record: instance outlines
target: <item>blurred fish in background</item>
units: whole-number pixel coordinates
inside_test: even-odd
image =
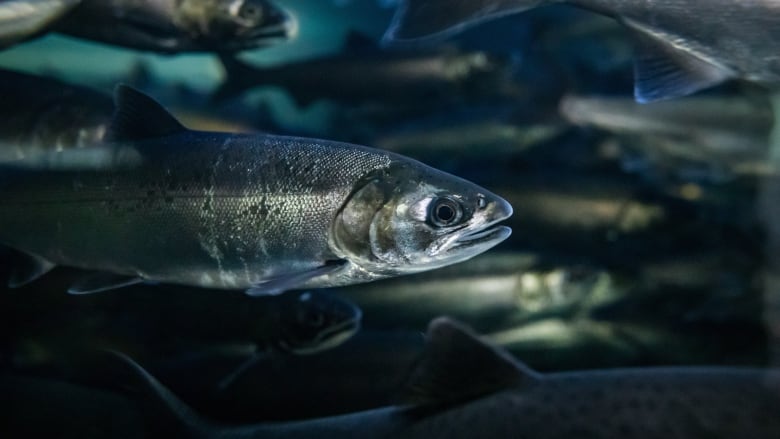
[[[634,90],[637,101],[647,102],[684,96],[731,79],[737,78],[777,86],[780,76],[776,48],[780,41],[780,13],[774,0],[757,0],[742,4],[726,0],[714,3],[695,0],[683,2],[652,2],[632,1],[576,0],[569,3],[615,18],[634,33],[637,47],[635,67],[636,81]],[[478,2],[460,0],[453,3],[443,0],[404,0],[399,8],[398,13],[384,38],[390,42],[447,36],[489,19],[564,0],[497,0]]]
[[[112,95],[120,82],[148,94],[191,130],[352,142],[407,157],[478,185],[511,205],[513,214],[501,223],[514,231],[496,247],[454,265],[371,282],[250,297],[240,292],[146,283],[93,295],[67,295],[70,286],[118,285],[117,278],[60,266],[16,290],[0,283],[0,387],[16,404],[6,431],[12,436],[61,433],[72,437],[218,435],[309,437],[345,428],[354,433],[436,437],[529,435],[621,437],[776,437],[776,373],[778,345],[777,202],[777,7],[767,0],[741,3],[604,2],[442,1],[317,1],[66,2],[28,0],[0,3],[0,180],[22,172],[45,179],[103,171],[135,156],[112,153],[112,121],[123,114],[140,115],[134,131],[149,133],[169,119],[149,106],[116,107]],[[122,253],[155,261],[155,269],[188,259],[129,250],[142,239],[171,240],[188,224],[173,221],[169,230],[145,226],[137,239],[98,238],[98,228],[126,229],[107,219],[77,232],[69,220],[32,232],[36,217],[20,224],[10,238],[52,244],[60,229],[73,234],[72,254],[83,256],[88,246],[116,242],[97,262],[104,263]],[[347,222],[408,212],[402,203],[390,209],[368,208],[381,191],[350,191],[361,202],[336,209]],[[154,144],[155,165],[164,153],[185,172],[196,144],[175,135]],[[3,246],[0,250],[0,280],[46,268]],[[341,240],[376,251],[388,247],[380,220],[361,239]],[[40,196],[90,220],[101,216],[61,204],[72,184],[58,183]],[[441,210],[425,218],[426,228],[450,217],[461,197],[442,197]],[[249,219],[241,228],[225,225],[224,238],[260,231],[266,225]],[[278,247],[288,249],[314,241],[291,228]],[[313,225],[312,214],[297,214],[284,224]],[[463,416],[496,416],[491,424],[462,423]],[[232,177],[261,153],[235,161]],[[418,232],[398,233],[408,245],[423,239]],[[401,193],[406,179],[385,185],[388,194]],[[0,211],[0,224],[19,213],[13,208]],[[278,257],[268,259],[282,270],[295,267]],[[348,161],[338,161],[333,170],[355,170]],[[213,161],[203,160],[203,173],[220,168]],[[219,147],[212,132],[198,141]],[[104,350],[124,353],[125,364]]]
[[[252,49],[277,43],[294,36],[295,22],[285,11],[264,0],[165,0],[161,1],[149,0],[140,1],[126,0],[12,0],[0,5],[0,41],[5,46],[52,31],[101,42],[138,49],[169,53],[188,51],[235,51]]]
[[[767,159],[769,139],[774,123],[773,111],[767,96],[727,95],[707,97],[693,97],[663,102],[650,106],[638,104],[626,98],[566,96],[561,102],[560,110],[563,116],[574,124],[599,128],[613,133],[623,139],[621,143],[629,149],[636,149],[659,167],[671,164],[673,169],[684,170],[686,161],[712,167],[713,178],[746,174],[771,175],[775,173]]]

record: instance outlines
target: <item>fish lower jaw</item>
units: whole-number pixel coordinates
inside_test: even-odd
[[[492,248],[508,238],[511,234],[511,228],[503,225],[496,225],[493,223],[481,228],[469,231],[456,237],[451,238],[440,246],[432,248],[429,254],[431,263],[427,264],[428,269],[437,268],[465,261]]]

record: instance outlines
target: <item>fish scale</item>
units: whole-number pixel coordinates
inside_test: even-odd
[[[167,145],[137,146],[153,166],[110,173],[94,172],[63,172],[42,176],[35,173],[3,182],[0,191],[0,205],[5,213],[0,220],[0,239],[12,246],[23,246],[31,252],[53,260],[58,253],[84,267],[118,271],[102,260],[102,254],[127,250],[128,264],[151,279],[168,280],[168,274],[160,271],[160,261],[174,256],[179,264],[167,270],[178,271],[182,267],[208,267],[213,260],[222,261],[224,272],[241,263],[237,257],[251,255],[255,265],[253,272],[262,273],[272,262],[264,253],[273,253],[276,259],[287,259],[287,249],[307,251],[326,247],[323,229],[350,190],[354,181],[368,170],[389,165],[389,158],[385,155],[340,148],[311,148],[305,142],[293,142],[282,146],[274,137],[242,146],[233,142],[229,152],[212,150],[212,141],[230,139],[226,134],[223,139],[211,138]],[[45,236],[30,246],[29,230],[42,230],[51,217],[60,217],[72,232],[52,240]],[[314,155],[323,155],[324,166],[313,168],[305,175],[293,163]],[[233,282],[246,286],[254,280],[233,281],[217,272],[210,274],[212,286],[231,287]],[[324,186],[322,193],[305,194],[306,188],[295,184],[301,177]],[[86,230],[103,231],[90,249],[83,238]],[[166,254],[156,250],[159,240],[167,240],[176,245]],[[173,178],[189,190],[161,190]],[[230,164],[249,164],[251,172],[230,172]],[[250,205],[264,206],[256,216],[240,214]],[[213,163],[213,177],[203,186],[209,163]],[[184,154],[195,157],[194,166],[179,159]],[[306,236],[310,239],[295,246],[296,236]],[[261,239],[265,244],[266,252],[253,245]],[[150,240],[142,237],[152,230],[157,231]],[[243,256],[233,250],[238,247],[246,250]]]

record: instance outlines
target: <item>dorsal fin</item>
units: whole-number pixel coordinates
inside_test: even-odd
[[[121,84],[116,87],[115,94],[115,112],[106,137],[107,141],[128,141],[167,136],[180,132],[186,131],[185,127],[156,101],[143,93],[127,85]]]
[[[537,380],[539,375],[515,359],[505,350],[482,341],[478,335],[461,323],[446,317],[440,317],[430,322],[427,333],[427,344],[420,360],[412,372],[406,384],[402,401],[416,404],[439,403],[450,401],[459,401],[529,383]]]

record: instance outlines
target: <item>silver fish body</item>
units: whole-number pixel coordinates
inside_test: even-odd
[[[733,1],[729,0],[677,0],[655,1],[633,0],[489,0],[483,1],[461,0],[453,2],[440,0],[407,0],[399,7],[399,11],[385,38],[388,42],[447,36],[473,25],[497,17],[530,9],[544,4],[560,2],[568,3],[615,18],[629,28],[637,37],[635,96],[640,103],[683,96],[730,79],[739,78],[776,87],[780,82],[780,55],[777,50],[780,40],[780,3],[774,0]]]
[[[102,145],[100,151],[109,157],[106,163],[62,166],[68,151],[63,151],[49,170],[17,168],[0,171],[0,242],[51,263],[137,277],[146,280],[216,288],[242,289],[262,286],[275,292],[294,287],[317,287],[343,285],[431,269],[470,258],[509,237],[510,229],[493,225],[511,215],[511,206],[499,197],[471,183],[403,157],[364,147],[322,140],[271,136],[189,132],[146,96],[126,88],[117,117],[141,132],[165,119],[172,134],[117,142]],[[146,106],[143,115],[130,111]]]

